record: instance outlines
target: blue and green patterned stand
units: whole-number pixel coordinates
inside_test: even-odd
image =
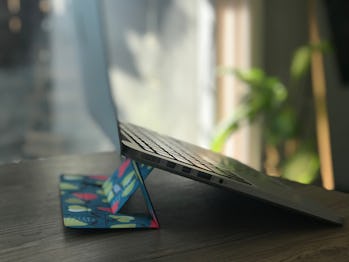
[[[159,224],[152,204],[149,195],[145,186],[144,181],[151,172],[153,168],[130,159],[126,159],[122,164],[110,177],[106,176],[86,175],[61,175],[60,180],[61,201],[63,221],[65,226],[71,228],[159,228]],[[149,212],[149,215],[134,215],[118,213],[121,209],[139,187],[140,188],[145,200],[146,205]]]

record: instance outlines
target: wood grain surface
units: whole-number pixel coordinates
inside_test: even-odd
[[[0,261],[349,261],[349,232],[346,224],[342,227],[331,226],[297,214],[282,210],[232,192],[228,192],[194,181],[158,170],[149,176],[146,183],[162,227],[158,230],[71,230],[63,227],[61,216],[58,183],[60,173],[85,174],[110,174],[119,164],[118,158],[112,153],[99,153],[90,155],[66,156],[4,165],[0,167]],[[348,195],[337,192],[329,192],[317,187],[291,184],[296,189],[339,212],[346,220],[349,214]],[[138,208],[141,202],[137,194],[126,208],[132,209]]]

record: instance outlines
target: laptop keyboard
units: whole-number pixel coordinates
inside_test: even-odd
[[[140,147],[149,152],[156,153],[160,155],[168,158],[173,159],[188,165],[192,165],[204,170],[223,176],[238,182],[246,184],[251,185],[251,183],[232,173],[228,170],[221,168],[215,164],[213,160],[212,161],[208,161],[204,159],[197,154],[192,153],[184,146],[179,142],[172,138],[160,135],[158,133],[130,124],[126,124],[120,123],[121,132],[124,132],[136,142]],[[190,168],[187,168],[187,171],[190,171]]]

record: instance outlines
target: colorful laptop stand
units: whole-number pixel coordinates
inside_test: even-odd
[[[61,206],[64,226],[71,228],[98,228],[102,229],[111,228],[159,228],[159,224],[155,212],[145,185],[144,181],[152,171],[152,167],[142,164],[130,159],[126,159],[118,169],[110,176],[80,175],[61,175],[60,180]],[[133,215],[121,213],[119,212],[129,199],[139,188],[144,197],[145,203],[149,214]]]

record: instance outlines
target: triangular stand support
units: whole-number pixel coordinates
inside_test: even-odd
[[[61,175],[60,182],[61,201],[63,222],[66,227],[73,228],[159,228],[159,224],[149,195],[145,185],[144,181],[151,172],[153,168],[130,159],[126,159],[121,165],[110,177],[106,176],[88,175]],[[134,215],[119,213],[121,209],[135,192],[138,188],[142,191],[149,215]]]

